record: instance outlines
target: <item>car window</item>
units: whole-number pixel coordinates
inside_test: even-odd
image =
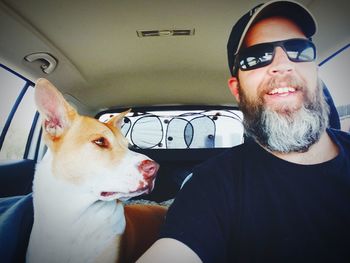
[[[34,103],[34,89],[32,84],[19,76],[14,72],[11,71],[1,64],[0,71],[1,88],[0,119],[1,136],[0,155],[0,160],[16,160],[23,159],[25,154],[28,137],[35,117],[36,109]]]
[[[320,63],[320,67],[319,71],[321,78],[326,84],[331,94],[338,111],[340,118],[341,125],[341,129],[345,131],[350,132],[350,96],[348,80],[350,64],[350,44],[348,44],[338,50],[322,62]]]
[[[127,138],[133,147],[141,149],[175,149],[198,148],[215,148],[230,147],[243,143],[243,136],[242,113],[236,109],[219,109],[217,110],[172,110],[158,111],[136,112],[131,112],[126,115],[122,124],[122,132]],[[118,113],[104,113],[98,119],[104,123]]]

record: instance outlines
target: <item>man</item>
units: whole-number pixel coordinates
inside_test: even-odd
[[[179,193],[169,211],[160,239],[142,256],[140,262],[350,262],[350,156],[350,134],[327,128],[329,110],[324,98],[315,62],[316,50],[310,39],[316,30],[316,24],[309,11],[297,3],[288,1],[273,1],[253,9],[241,18],[233,28],[228,43],[228,58],[232,77],[228,80],[229,87],[244,114],[244,125],[248,138],[244,144],[236,147],[196,168],[192,177]]]

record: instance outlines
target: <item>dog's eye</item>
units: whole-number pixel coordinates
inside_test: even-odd
[[[101,137],[97,139],[92,141],[93,143],[102,148],[108,148],[109,146],[109,142],[106,138],[102,137]]]

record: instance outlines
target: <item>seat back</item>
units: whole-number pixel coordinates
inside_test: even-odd
[[[328,103],[330,109],[329,116],[329,126],[330,128],[339,129],[341,128],[340,122],[340,118],[337,110],[333,100],[329,91],[327,87],[323,81],[322,82],[323,88],[323,92],[327,103]]]

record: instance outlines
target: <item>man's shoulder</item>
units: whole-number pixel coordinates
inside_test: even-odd
[[[327,129],[327,131],[328,134],[337,144],[345,147],[348,148],[350,147],[350,133],[348,132],[343,131],[331,128]]]

